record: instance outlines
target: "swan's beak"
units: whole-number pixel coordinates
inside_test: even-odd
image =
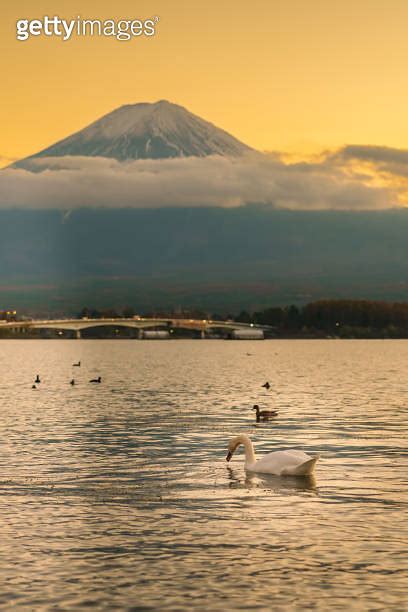
[[[229,462],[232,457],[232,453],[229,451],[226,458],[226,461]]]

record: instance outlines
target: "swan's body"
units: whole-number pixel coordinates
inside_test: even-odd
[[[226,460],[230,460],[235,450],[242,444],[245,449],[245,469],[252,472],[257,473],[272,474],[278,476],[304,476],[312,474],[316,463],[319,457],[317,456],[313,457],[299,450],[290,450],[273,452],[266,455],[257,461],[255,455],[253,445],[249,437],[245,433],[233,438],[230,442],[228,448],[228,454]]]

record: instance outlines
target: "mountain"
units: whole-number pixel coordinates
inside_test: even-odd
[[[122,161],[140,159],[158,159],[195,156],[202,157],[216,154],[223,156],[241,156],[253,150],[223,130],[193,114],[181,106],[162,100],[155,103],[142,103],[122,106],[72,135],[33,155],[15,163],[13,167],[29,167],[32,159],[46,157],[75,156],[101,156]]]
[[[237,208],[155,209],[76,209],[67,216],[56,210],[30,210],[18,209],[0,210],[0,288],[3,307],[42,312],[76,313],[84,306],[119,308],[128,304],[141,311],[179,307],[196,307],[211,312],[239,312],[242,308],[256,309],[274,305],[309,302],[322,298],[361,298],[406,301],[408,282],[408,210],[372,211],[295,211],[273,210],[260,206],[246,206]]]
[[[272,305],[296,303],[331,297],[406,300],[408,283],[408,210],[370,211],[315,211],[281,210],[262,203],[228,208],[187,205],[182,208],[174,195],[174,207],[125,208],[120,201],[112,201],[112,207],[88,208],[84,197],[84,207],[48,208],[0,207],[0,287],[3,306],[34,312],[76,313],[84,306],[119,308],[128,304],[141,311],[159,309],[196,307],[209,312],[237,312],[243,308],[257,309]],[[238,157],[254,151],[225,132],[174,104],[162,101],[121,107],[77,133],[14,165],[35,170],[34,160],[43,158],[42,168],[52,167],[45,157],[98,156],[120,160],[204,157],[213,154]]]

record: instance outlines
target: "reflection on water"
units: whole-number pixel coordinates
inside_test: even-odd
[[[228,466],[227,468],[230,480],[229,487],[252,489],[260,488],[285,494],[286,490],[290,494],[293,490],[302,491],[314,491],[317,495],[316,479],[314,475],[308,476],[299,476],[281,477],[268,474],[258,474],[242,471],[235,470]]]
[[[407,399],[406,376],[408,341],[278,341],[256,342],[187,341],[4,341],[0,343],[1,454],[0,503],[0,606],[33,609],[72,609],[90,607],[100,609],[223,610],[227,609],[322,610],[403,610],[407,604],[404,583],[406,529],[403,515],[407,477],[405,417]],[[279,477],[245,473],[242,453],[236,453],[231,464],[224,462],[228,440],[241,431],[250,434],[259,455],[280,448],[297,448],[321,456],[314,478]],[[280,412],[274,420],[256,424],[252,404]],[[88,385],[88,379],[102,375],[102,385]],[[43,382],[30,389],[37,372]],[[269,392],[260,387],[266,379],[272,383]],[[80,359],[81,368],[71,368]]]

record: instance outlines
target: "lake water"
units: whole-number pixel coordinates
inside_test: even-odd
[[[99,610],[403,610],[407,609],[406,570],[407,529],[405,520],[407,475],[405,418],[408,399],[408,341],[243,341],[181,340],[177,341],[1,340],[0,345],[1,452],[0,509],[0,603],[1,609],[72,610],[90,607]],[[322,455],[313,480],[245,475],[242,450],[227,465],[225,458],[228,440],[239,432],[249,433],[259,454],[282,448],[297,448]],[[280,411],[274,422],[256,424],[251,408],[254,403]],[[101,374],[102,385],[90,385],[87,380]],[[38,372],[42,380],[37,389],[30,388]],[[260,386],[267,380],[273,385],[268,392]],[[82,367],[71,367],[79,359]],[[72,376],[78,384],[70,386]]]

